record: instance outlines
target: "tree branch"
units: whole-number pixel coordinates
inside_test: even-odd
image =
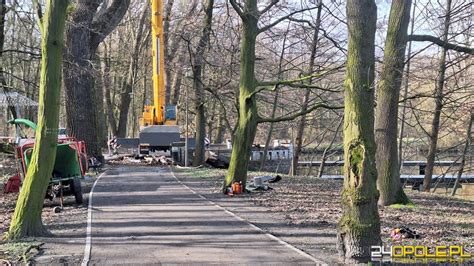
[[[110,6],[103,12],[99,13],[99,15],[93,19],[91,27],[91,50],[95,51],[97,47],[105,38],[118,24],[121,20],[125,14],[130,4],[130,0],[114,0]]]
[[[281,17],[273,22],[263,27],[258,29],[258,33],[261,33],[275,26],[281,22],[287,19],[288,19],[294,15],[300,13],[307,11],[312,10],[317,8],[317,5],[316,7],[312,7],[299,10],[292,12],[289,14],[285,16]]]
[[[334,71],[336,71],[344,67],[344,65],[342,65],[335,68],[322,72],[306,76],[301,77],[296,79],[287,80],[267,81],[257,81],[257,87],[267,87],[277,85],[286,85],[290,86],[295,83],[304,81],[315,78],[318,78],[328,74]],[[310,86],[312,85],[308,85],[306,86]]]
[[[19,50],[13,49],[8,49],[0,51],[0,55],[2,53],[16,53],[25,54],[29,55],[33,57],[40,58],[41,56],[41,54],[28,51]]]
[[[409,35],[408,37],[408,41],[417,41],[424,42],[426,41],[431,42],[439,46],[443,47],[447,49],[454,50],[460,52],[467,53],[473,55],[474,53],[474,49],[472,48],[467,47],[447,42],[445,42],[442,40],[436,37],[428,35]]]
[[[270,4],[263,9],[264,10],[259,11],[260,15],[264,14],[265,13],[269,10],[279,2],[279,0],[273,0],[269,3]]]
[[[263,91],[269,91],[273,92],[277,90],[279,87],[279,85],[285,85],[292,88],[309,89],[315,89],[323,91],[337,93],[341,92],[343,91],[329,88],[324,88],[316,85],[312,85],[301,83],[291,83],[287,84],[274,84],[274,85],[270,90],[269,87],[262,87],[254,91],[249,97],[253,96]]]
[[[242,9],[236,1],[237,0],[229,0],[229,1],[233,8],[236,12],[241,18],[243,20],[245,20],[245,16]]]
[[[260,117],[257,121],[257,123],[273,123],[286,121],[293,120],[300,116],[305,115],[317,109],[322,108],[334,110],[338,109],[342,109],[345,107],[343,106],[331,106],[323,103],[319,103],[307,109],[291,115],[278,117],[274,118],[264,118]]]

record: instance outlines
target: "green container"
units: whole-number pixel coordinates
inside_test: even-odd
[[[53,173],[55,175],[55,179],[68,179],[79,178],[82,176],[81,169],[77,154],[77,150],[71,148],[69,144],[57,144],[56,158]],[[32,149],[25,150],[25,164],[27,170],[31,159],[32,153]]]

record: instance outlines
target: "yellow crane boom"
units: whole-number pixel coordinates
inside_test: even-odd
[[[172,105],[167,105],[166,101],[165,74],[165,66],[163,14],[163,0],[152,0],[152,17],[151,21],[152,31],[152,43],[153,79],[153,104],[145,106],[142,118],[140,120],[139,149],[141,154],[147,154],[158,150],[162,150],[166,151],[171,149],[172,144],[180,141],[180,130],[176,122],[176,106]]]
[[[176,123],[175,106],[166,106],[165,99],[165,95],[166,91],[165,84],[164,45],[163,9],[163,4],[162,0],[152,0],[152,17],[151,21],[152,31],[152,43],[153,81],[153,105],[146,105],[144,109],[143,116],[140,121],[140,126],[159,125],[175,125]],[[167,111],[174,114],[167,115]]]

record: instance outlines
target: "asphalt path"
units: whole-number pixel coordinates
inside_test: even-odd
[[[316,264],[315,260],[276,238],[263,232],[251,224],[196,194],[176,179],[168,168],[132,167],[122,167],[107,171],[96,184],[92,197],[90,226],[89,230],[90,255],[85,262],[90,265],[117,264],[241,264],[253,265],[264,264],[270,265],[307,264]]]

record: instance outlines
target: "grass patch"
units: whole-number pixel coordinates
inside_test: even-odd
[[[220,176],[224,174],[223,170],[219,169],[205,168],[206,167],[196,168],[179,168],[173,167],[173,171],[175,172],[184,174],[186,177],[207,178],[218,176]]]
[[[0,244],[0,261],[5,260],[13,264],[17,264],[19,262],[28,263],[34,253],[38,251],[36,248],[37,246],[39,248],[42,244],[38,242],[24,242],[8,241]]]
[[[399,209],[415,209],[416,207],[416,205],[412,202],[411,202],[407,204],[395,204],[389,205],[390,208]]]

